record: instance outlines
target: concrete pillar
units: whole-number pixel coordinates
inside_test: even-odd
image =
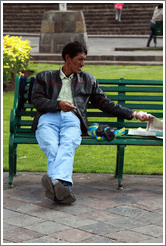
[[[67,43],[75,41],[78,41],[85,45],[88,50],[88,44],[87,46],[88,41],[85,22],[83,12],[81,11],[48,11],[43,14],[41,26],[40,40],[39,47],[39,52],[44,53],[61,53],[63,48]]]

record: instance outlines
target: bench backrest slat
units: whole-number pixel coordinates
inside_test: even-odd
[[[163,99],[163,97],[161,96],[148,96],[132,95],[115,95],[109,96],[108,94],[108,98],[113,101],[118,101],[118,102],[126,100],[124,101],[137,101],[135,102],[142,101],[157,101],[161,102]]]
[[[107,86],[100,86],[101,89],[106,92],[145,92],[143,93],[148,92],[153,92],[151,93],[155,92],[153,93],[161,92],[161,93],[163,92],[163,88],[159,87],[155,86],[157,87],[147,87],[141,86],[143,87],[138,86],[140,87],[136,87],[126,86],[125,85],[121,87],[119,86],[112,86],[111,88]]]
[[[122,84],[129,85],[151,85],[149,86],[154,85],[158,86],[160,85],[162,86],[163,85],[163,81],[161,80],[144,80],[130,79],[126,79],[122,78],[120,79],[100,79],[96,80],[100,83],[98,84],[107,84],[116,85],[114,84],[118,85]]]
[[[140,80],[118,79],[100,79],[98,80],[100,88],[104,91],[108,98],[117,103],[134,110],[141,111],[145,111],[152,114],[158,118],[163,119],[163,99],[162,95],[163,89],[163,82],[160,80]],[[102,112],[98,109],[94,109],[93,105],[89,104],[87,111],[87,115],[89,123],[90,124],[97,122],[100,123],[111,125],[112,127],[119,128],[123,127],[130,128],[146,127],[147,122],[143,122],[132,120],[130,121],[118,118],[112,115]],[[33,104],[28,102],[28,98],[30,85],[30,78],[27,78],[24,93],[25,102],[21,111],[17,111],[17,121],[18,125],[17,132],[26,132],[30,131],[34,115],[35,115],[36,111]],[[17,108],[18,101],[19,93],[19,76],[16,77],[15,96],[14,103],[14,107]]]

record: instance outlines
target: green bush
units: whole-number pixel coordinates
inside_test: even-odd
[[[31,51],[30,41],[27,40],[23,41],[21,37],[14,36],[10,37],[7,34],[3,39],[3,81],[4,89],[9,83],[14,81],[16,75],[20,75],[21,76],[23,71],[24,71],[27,69],[29,60],[30,60],[30,49]]]

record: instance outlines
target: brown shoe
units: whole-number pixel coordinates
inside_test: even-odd
[[[45,192],[46,197],[47,197],[52,200],[53,200],[57,203],[60,204],[69,205],[74,202],[76,201],[76,199],[73,193],[70,197],[69,197],[63,200],[59,200],[54,197],[47,189]]]
[[[42,186],[46,189],[45,194],[48,198],[53,200],[59,203],[65,204],[69,204],[75,201],[76,199],[74,194],[70,188],[66,186],[64,186],[58,179],[54,186],[53,184],[50,177],[48,175],[44,175],[41,180]]]
[[[41,182],[42,186],[46,189],[44,190],[48,190],[54,197],[55,195],[54,187],[51,180],[51,179],[48,175],[44,175],[41,180]]]

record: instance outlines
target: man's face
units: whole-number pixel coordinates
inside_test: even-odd
[[[72,73],[81,73],[82,69],[82,68],[85,64],[85,61],[86,57],[85,53],[78,53],[75,57],[71,58],[68,56],[67,60],[68,66],[70,69]]]

